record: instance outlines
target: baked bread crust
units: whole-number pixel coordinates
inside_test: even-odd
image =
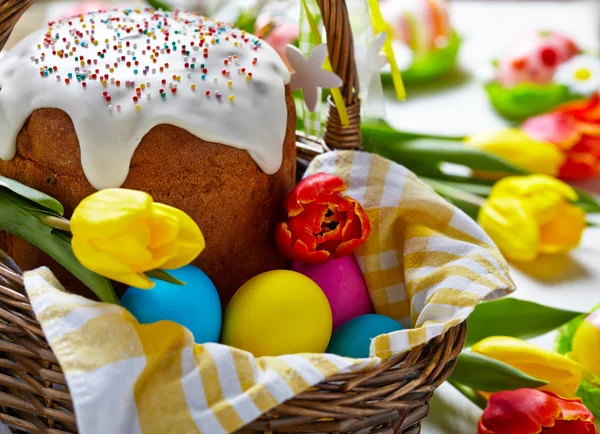
[[[281,204],[285,196],[294,185],[295,173],[295,105],[288,86],[286,90],[287,125],[281,169],[274,175],[266,175],[245,151],[233,147],[205,141],[178,127],[164,124],[155,127],[143,138],[132,159],[129,175],[122,187],[148,192],[156,201],[179,208],[189,214],[199,225],[206,239],[206,248],[193,263],[210,277],[218,289],[224,307],[235,291],[250,278],[265,271],[282,268],[285,263],[274,242],[274,227],[282,211]],[[79,142],[71,119],[63,110],[48,108],[34,111],[18,134],[16,156],[10,161],[0,161],[0,174],[16,180],[53,196],[63,204],[68,218],[81,200],[95,191],[84,174],[81,164]],[[94,295],[63,268],[42,252],[28,243],[9,234],[0,233],[0,246],[25,270],[47,265],[69,289],[89,297]]]

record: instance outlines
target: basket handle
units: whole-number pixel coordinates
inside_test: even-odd
[[[34,0],[0,0],[0,52],[10,36],[14,27],[20,18],[32,4]]]
[[[325,141],[331,148],[354,149],[359,148],[361,144],[359,86],[354,51],[354,42],[345,0],[317,0],[322,15],[327,37],[329,56],[334,72],[343,80],[341,91],[348,112],[349,122],[348,127],[343,127],[337,108],[330,97],[328,101],[328,115],[325,136]]]

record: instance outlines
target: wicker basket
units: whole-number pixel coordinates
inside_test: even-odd
[[[369,372],[335,375],[281,405],[240,430],[239,434],[262,433],[292,433],[419,434],[422,419],[428,414],[428,401],[437,387],[447,379],[465,342],[466,327],[464,323],[451,329],[443,335],[407,353],[393,357]],[[71,398],[64,375],[36,319],[24,289],[20,271],[11,260],[0,252],[0,420],[15,432],[44,433],[53,434],[78,432]],[[350,127],[342,128],[338,113],[331,101],[325,140],[297,133],[297,145],[300,164],[331,148],[358,148],[360,144],[360,103],[358,97],[358,83],[354,58],[352,37],[345,0],[318,0],[326,28],[331,62],[335,71],[345,81],[342,90],[350,120]],[[4,44],[16,22],[33,0],[0,0],[0,49]]]

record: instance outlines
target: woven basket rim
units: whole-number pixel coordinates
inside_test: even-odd
[[[362,372],[335,374],[273,409],[242,429],[238,433],[282,433],[295,432],[313,433],[371,432],[361,430],[371,427],[389,426],[396,433],[413,433],[427,413],[427,402],[435,390],[450,375],[466,339],[466,321],[427,343],[402,354],[395,355],[374,368]],[[76,421],[66,379],[55,356],[52,351],[36,318],[27,295],[20,270],[11,267],[8,256],[0,252],[0,421],[28,432],[45,432],[37,426],[43,418],[45,428],[59,428],[52,434],[77,432]]]

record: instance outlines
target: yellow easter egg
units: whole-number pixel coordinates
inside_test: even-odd
[[[225,310],[222,340],[224,344],[248,351],[257,356],[273,356],[298,353],[323,353],[327,347],[332,333],[332,314],[327,298],[318,285],[309,278],[299,273],[285,270],[276,270],[263,273],[246,282],[235,294]]]

